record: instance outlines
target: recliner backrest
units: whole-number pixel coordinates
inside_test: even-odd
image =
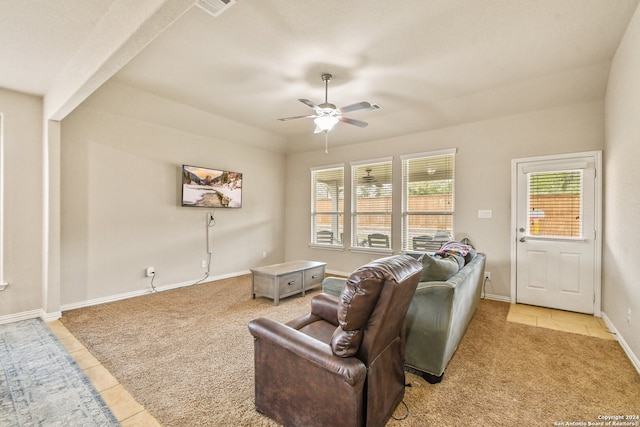
[[[359,350],[363,335],[364,329],[377,302],[383,286],[384,278],[374,270],[361,268],[350,276],[341,294],[338,310],[338,320],[339,324],[332,337],[331,346],[334,354],[343,357],[350,357],[355,355]]]
[[[393,340],[400,335],[406,313],[418,283],[422,267],[416,260],[406,254],[375,260],[351,273],[341,294],[338,310],[339,325],[333,335],[331,345],[334,354],[344,357],[355,355],[367,365]]]

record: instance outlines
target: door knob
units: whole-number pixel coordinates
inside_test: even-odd
[[[522,237],[518,240],[521,242],[525,242],[526,241],[525,237]]]

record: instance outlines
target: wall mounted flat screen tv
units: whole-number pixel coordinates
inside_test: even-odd
[[[182,165],[182,188],[181,205],[185,207],[226,208],[242,208],[242,173],[216,169],[186,165]]]

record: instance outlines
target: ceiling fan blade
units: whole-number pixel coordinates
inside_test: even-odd
[[[286,121],[303,118],[314,118],[318,116],[312,115],[300,115],[302,116],[297,116],[281,118],[277,119],[279,121]]]
[[[347,117],[342,116],[338,119],[342,122],[357,126],[363,128],[368,126],[368,123],[363,121],[358,120],[349,118]]]
[[[297,100],[316,110],[320,109],[320,107],[318,105],[311,101],[307,99],[299,99]]]
[[[371,104],[368,102],[362,101],[364,102],[360,102],[348,105],[341,108],[338,110],[342,113],[345,113],[359,110],[371,108]]]

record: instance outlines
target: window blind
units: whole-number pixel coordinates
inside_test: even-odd
[[[437,251],[442,244],[453,238],[454,191],[455,187],[455,151],[448,151],[403,158],[402,185],[403,192],[402,203],[402,250]]]
[[[528,209],[529,215],[528,228],[528,235],[535,236],[570,238],[583,238],[582,202],[583,188],[583,169],[576,170],[545,172],[528,174]]]
[[[377,162],[352,164],[352,247],[365,247],[387,249],[391,249],[392,197],[393,190],[392,181],[392,161],[391,159]]]
[[[344,166],[312,169],[311,173],[312,195],[311,218],[311,243],[321,245],[342,245],[344,226]]]

